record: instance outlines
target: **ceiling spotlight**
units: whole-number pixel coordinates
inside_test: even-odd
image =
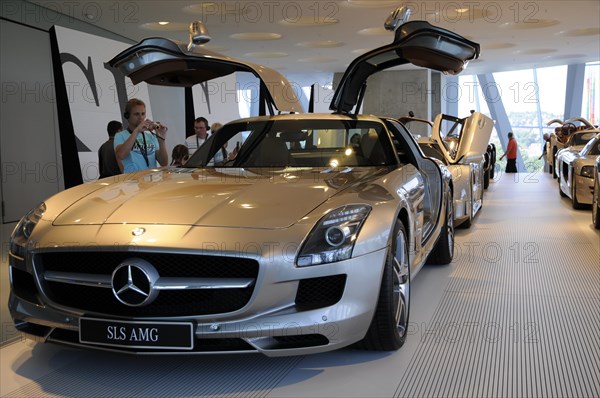
[[[158,22],[158,24],[164,26],[164,25],[168,25],[170,23],[167,21],[162,21]]]
[[[188,50],[190,50],[193,46],[200,45],[208,43],[211,39],[208,30],[205,25],[202,21],[193,21],[189,26],[189,39]]]
[[[399,7],[390,13],[384,24],[384,28],[389,31],[394,31],[400,26],[408,21],[410,17],[411,13],[411,9],[407,7]]]

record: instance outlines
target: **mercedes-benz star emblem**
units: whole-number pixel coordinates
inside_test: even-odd
[[[149,263],[142,259],[134,258],[123,261],[114,271],[111,279],[113,295],[122,303],[129,306],[135,307],[148,305],[158,297],[158,290],[153,288],[159,277],[158,271]]]

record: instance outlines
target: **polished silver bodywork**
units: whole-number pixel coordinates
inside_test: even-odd
[[[461,119],[439,114],[431,124],[432,128],[431,138],[424,137],[418,139],[419,144],[424,151],[428,146],[434,149],[433,156],[442,160],[447,166],[452,174],[454,189],[453,199],[454,207],[454,217],[457,225],[464,222],[469,226],[471,221],[483,206],[484,179],[484,157],[493,126],[493,121],[482,113],[475,112],[467,118]],[[418,119],[403,118],[403,120],[414,122],[428,122]],[[443,120],[452,120],[453,126],[444,126]],[[449,131],[445,128],[452,129],[452,133],[448,135]]]
[[[454,220],[457,225],[469,220],[472,220],[481,209],[483,204],[483,167],[484,161],[482,156],[480,162],[472,162],[464,164],[446,164],[452,175],[453,187]],[[436,141],[430,138],[419,138],[418,141],[422,150],[426,150],[423,146],[431,146],[441,153],[440,147]]]
[[[167,167],[126,174],[76,186],[50,198],[23,218],[11,236],[9,266],[11,285],[9,308],[17,329],[30,338],[84,347],[146,354],[238,352],[256,351],[272,356],[307,354],[332,350],[360,341],[369,349],[388,350],[400,348],[407,336],[411,281],[427,261],[445,265],[452,260],[454,248],[452,174],[440,161],[424,157],[411,133],[398,120],[346,113],[359,99],[369,74],[408,62],[455,74],[480,53],[478,44],[422,21],[399,26],[393,43],[361,56],[350,66],[331,104],[334,114],[278,114],[274,113],[300,109],[295,97],[282,102],[272,92],[263,98],[272,115],[230,121],[195,152],[182,168]],[[183,47],[169,40],[155,38],[142,41],[116,56],[109,64],[134,80],[170,86],[188,86],[241,70],[255,74],[265,89],[272,89],[266,68]],[[239,153],[221,167],[206,167],[222,147],[235,148],[241,142]],[[395,336],[378,339],[382,325],[371,326],[385,307],[385,327]],[[281,75],[280,87],[290,87]]]
[[[600,154],[600,130],[595,129],[597,135],[587,143],[585,147],[580,152],[562,151],[556,160],[556,165],[559,181],[559,189],[562,194],[570,198],[573,202],[573,206],[577,208],[579,204],[591,204],[593,199],[594,185],[594,181],[592,169],[597,156]]]

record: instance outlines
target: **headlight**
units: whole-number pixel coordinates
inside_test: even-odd
[[[10,251],[14,254],[20,257],[24,257],[25,253],[24,249],[34,228],[42,217],[46,209],[45,203],[41,203],[38,207],[34,208],[21,219],[13,231],[10,241]]]
[[[350,205],[333,210],[322,218],[311,232],[307,240],[303,246],[298,257],[297,265],[301,267],[335,262],[344,260],[351,257],[353,248],[360,229],[369,213],[371,211],[371,207],[367,205]]]
[[[580,173],[581,176],[589,178],[593,178],[594,174],[594,167],[592,166],[583,166]]]

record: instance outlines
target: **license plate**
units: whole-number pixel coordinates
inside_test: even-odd
[[[193,349],[193,323],[169,322],[162,322],[122,321],[91,318],[79,318],[79,341],[83,343],[133,348],[156,349],[187,350]]]

